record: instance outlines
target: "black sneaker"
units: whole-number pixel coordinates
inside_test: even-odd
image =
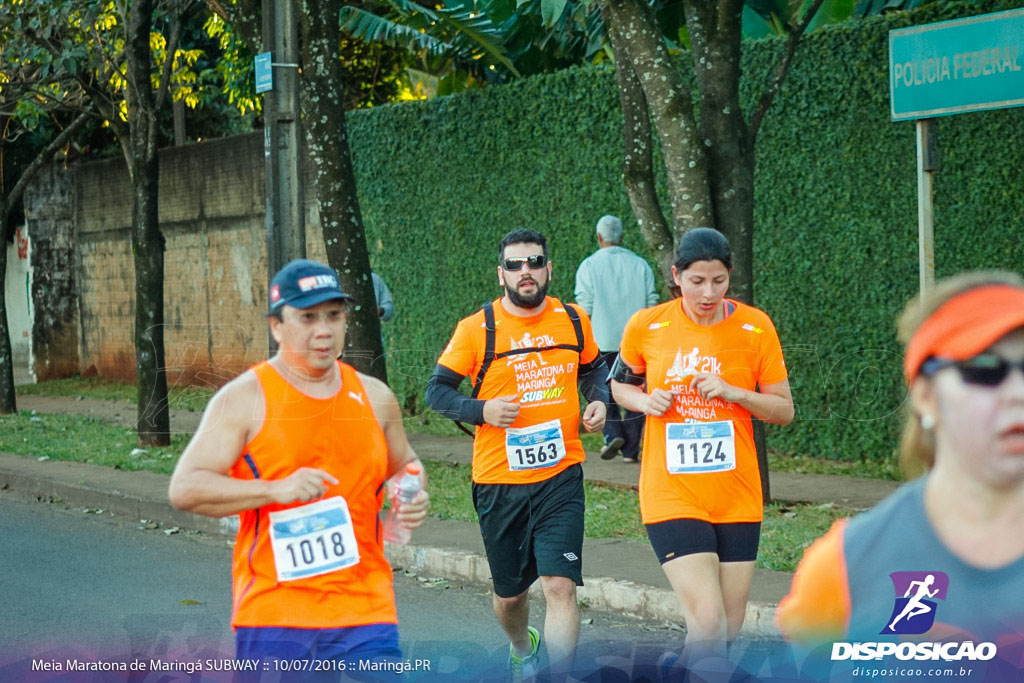
[[[625,440],[621,437],[615,437],[604,445],[599,454],[602,460],[610,460],[614,458],[625,444]]]

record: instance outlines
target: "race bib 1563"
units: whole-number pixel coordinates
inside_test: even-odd
[[[544,468],[554,466],[564,458],[566,451],[560,420],[556,419],[544,423],[522,428],[506,428],[506,453],[510,471],[527,470]]]

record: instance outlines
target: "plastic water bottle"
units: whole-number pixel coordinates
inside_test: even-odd
[[[418,463],[411,463],[406,465],[404,470],[392,487],[388,487],[391,493],[391,506],[384,526],[383,535],[384,541],[396,545],[407,545],[411,538],[412,530],[397,519],[397,511],[402,504],[410,502],[423,488],[423,479],[421,467]]]

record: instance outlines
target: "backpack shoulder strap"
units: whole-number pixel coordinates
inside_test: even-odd
[[[477,398],[487,372],[494,359],[495,339],[496,327],[492,301],[488,301],[483,304],[482,309],[485,316],[485,348],[483,360],[475,382],[473,386],[471,397],[475,399]]]
[[[578,311],[572,306],[560,302],[566,312],[573,326],[576,338],[576,352],[581,354],[583,349],[584,344],[582,326]]]

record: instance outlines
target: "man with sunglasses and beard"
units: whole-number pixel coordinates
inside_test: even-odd
[[[536,673],[540,635],[529,623],[528,587],[539,577],[546,601],[544,636],[552,671],[570,670],[580,630],[575,586],[581,585],[584,497],[581,463],[585,456],[579,437],[580,405],[577,386],[588,402],[582,414],[582,426],[589,432],[601,431],[606,418],[607,370],[593,337],[590,321],[581,308],[546,295],[552,273],[545,236],[534,230],[516,229],[505,235],[499,244],[498,282],[505,294],[459,323],[428,384],[426,401],[435,411],[458,422],[476,425],[472,466],[473,496],[494,585],[493,607],[498,621],[510,639],[509,675],[515,681]],[[467,375],[474,385],[471,398],[457,389]]]

